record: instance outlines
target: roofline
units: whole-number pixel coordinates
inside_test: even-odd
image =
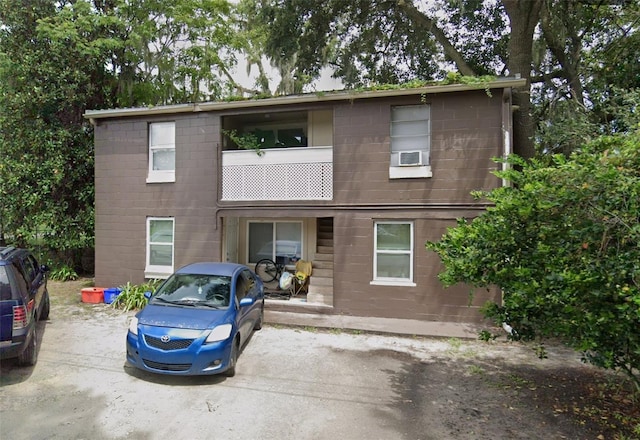
[[[477,90],[522,87],[526,85],[526,79],[505,78],[489,82],[473,84],[457,84],[428,86],[415,88],[400,88],[384,90],[369,90],[365,91],[347,90],[320,92],[297,95],[291,95],[259,99],[246,99],[234,101],[220,101],[148,107],[97,110],[87,110],[83,116],[89,120],[125,117],[213,111],[259,107],[280,106],[287,105],[362,99],[391,97],[426,94],[431,94]]]

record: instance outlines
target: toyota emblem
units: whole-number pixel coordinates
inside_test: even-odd
[[[163,343],[167,343],[170,342],[170,337],[168,335],[164,335],[160,338]]]

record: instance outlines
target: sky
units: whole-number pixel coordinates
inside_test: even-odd
[[[308,92],[339,90],[344,88],[344,86],[340,80],[331,77],[332,70],[328,68],[324,68],[319,79],[313,82],[308,88]],[[257,68],[252,68],[252,75],[247,75],[246,68],[247,64],[245,59],[239,59],[238,64],[234,70],[234,78],[238,83],[244,87],[251,88],[255,88],[255,79],[257,75]],[[280,80],[280,77],[276,70],[270,68],[268,61],[264,61],[264,65],[268,72],[268,76],[271,78],[270,83],[270,89],[272,93],[275,92],[277,86]]]

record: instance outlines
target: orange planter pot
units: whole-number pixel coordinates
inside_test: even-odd
[[[104,300],[104,288],[94,287],[90,288],[83,288],[81,291],[81,301],[85,303],[102,303]]]

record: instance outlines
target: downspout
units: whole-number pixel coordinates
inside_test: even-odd
[[[503,93],[502,128],[503,136],[503,153],[502,172],[506,171],[511,168],[510,164],[506,162],[507,158],[512,154],[512,139],[513,111],[515,110],[512,105],[512,93],[510,88],[504,88]],[[515,330],[507,322],[503,322],[502,327],[509,336],[514,336]],[[500,288],[500,299],[501,305],[504,305],[504,291]],[[504,177],[502,180],[502,186],[506,187],[511,185]]]
[[[512,93],[510,88],[503,89],[502,124],[503,146],[503,161],[501,165],[502,171],[506,171],[512,167],[506,160],[512,153],[512,132],[513,134],[512,125],[513,114],[512,97]],[[510,185],[508,181],[503,178],[502,181],[502,186],[505,187]]]

